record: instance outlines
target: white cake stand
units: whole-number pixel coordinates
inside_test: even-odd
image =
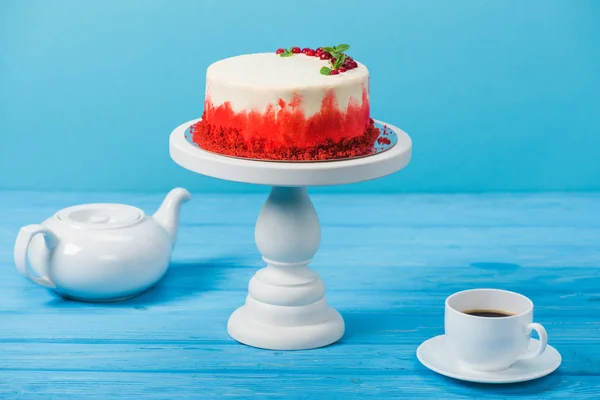
[[[239,342],[255,347],[276,350],[300,350],[326,346],[339,340],[344,334],[344,322],[339,313],[327,305],[324,283],[316,272],[308,267],[320,244],[321,228],[317,214],[305,187],[313,186],[347,184],[370,180],[388,175],[400,170],[409,163],[412,151],[412,142],[408,135],[399,128],[377,121],[392,130],[397,136],[397,142],[391,149],[375,155],[350,160],[317,162],[282,162],[258,161],[222,156],[202,150],[188,141],[185,136],[186,130],[200,119],[183,123],[173,131],[170,137],[170,153],[173,160],[181,166],[194,172],[220,179],[239,182],[272,186],[270,194],[258,217],[255,230],[256,244],[267,266],[261,269],[251,278],[245,304],[232,313],[228,323],[228,334]]]

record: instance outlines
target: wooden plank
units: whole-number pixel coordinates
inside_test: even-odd
[[[74,342],[115,341],[152,343],[191,342],[203,341],[207,342],[234,343],[228,336],[226,330],[227,319],[233,310],[243,303],[245,292],[216,291],[188,297],[166,294],[146,303],[143,298],[129,302],[101,305],[85,305],[60,299],[36,289],[31,292],[32,299],[7,299],[0,317],[3,322],[3,328],[0,332],[0,342]],[[348,343],[411,343],[416,346],[423,340],[443,332],[443,302],[446,294],[439,292],[410,292],[376,291],[347,292],[331,292],[328,302],[338,308],[346,321],[347,329],[344,341]],[[569,343],[575,337],[581,342],[598,339],[600,328],[600,298],[583,293],[562,295],[555,293],[541,293],[531,296],[538,305],[536,309],[536,320],[545,325],[549,333],[551,343]]]
[[[208,346],[204,343],[176,343],[156,344],[112,343],[107,341],[102,343],[55,343],[50,346],[46,343],[3,343],[2,370],[6,371],[109,372],[144,373],[150,372],[187,373],[212,373],[216,371],[224,373],[251,374],[257,371],[264,373],[275,373],[329,375],[344,375],[355,374],[374,375],[380,372],[384,374],[409,374],[415,367],[415,346],[411,344],[395,344],[389,343],[384,346],[378,343],[354,344],[345,341],[325,348],[294,352],[262,350],[240,345],[215,344]],[[560,342],[556,346],[563,356],[564,363],[561,367],[561,375],[600,375],[600,358],[592,356],[598,345],[590,340],[577,343]]]
[[[321,247],[316,255],[314,263],[322,266],[343,264],[350,268],[366,264],[370,265],[417,266],[456,266],[487,262],[509,263],[527,266],[596,266],[600,257],[600,248],[597,244],[600,233],[600,228],[554,227],[499,227],[495,228],[465,227],[405,228],[399,222],[397,227],[323,227]],[[184,261],[209,262],[216,258],[221,262],[242,262],[256,267],[261,265],[260,255],[255,247],[253,226],[190,226],[185,224],[181,227],[173,261]],[[12,264],[13,246],[19,226],[4,228],[0,231],[2,243],[0,250],[0,263]]]
[[[600,248],[597,243],[600,232],[600,201],[596,195],[570,196],[479,196],[332,196],[318,195],[315,200],[323,225],[322,246],[315,259],[315,266],[344,265],[348,268],[364,265],[430,266],[456,266],[498,261],[526,266],[597,266],[600,259]],[[203,260],[235,257],[247,264],[260,265],[259,255],[254,245],[253,232],[255,219],[266,196],[260,195],[229,196],[219,195],[202,195],[185,205],[182,215],[182,226],[174,258],[180,260]],[[59,208],[84,201],[121,201],[138,205],[150,213],[159,205],[162,196],[140,196],[116,194],[76,194],[66,195],[9,193],[0,197],[0,263],[12,263],[12,245],[19,227],[28,223],[41,222]],[[353,221],[347,220],[350,213]]]
[[[253,373],[223,373],[216,371],[209,373],[145,373],[54,371],[1,371],[0,395],[5,398],[14,398],[31,400],[65,398],[101,400],[110,399],[142,399],[146,400],[161,399],[214,399],[229,398],[250,399],[385,399],[389,398],[460,399],[480,398],[491,399],[504,399],[511,397],[522,399],[532,399],[563,400],[570,397],[578,399],[597,399],[600,395],[600,379],[596,376],[571,376],[563,374],[559,371],[545,378],[523,384],[505,385],[489,385],[465,383],[439,376],[421,367],[415,362],[412,373],[393,371],[371,375],[361,373],[335,374],[301,374],[284,372],[277,374],[264,373],[255,369]]]
[[[330,296],[335,292],[385,291],[410,292],[426,291],[426,293],[437,292],[448,295],[456,291],[480,286],[486,286],[521,291],[532,296],[539,292],[556,293],[562,296],[584,293],[594,300],[600,293],[596,280],[600,277],[600,268],[549,267],[520,267],[514,264],[496,263],[478,263],[468,267],[417,267],[371,266],[359,269],[338,265],[323,266],[315,263],[315,268],[324,280]],[[218,260],[203,262],[174,264],[160,283],[136,302],[158,303],[162,300],[167,304],[182,297],[192,297],[223,290],[245,291],[252,276],[262,265],[251,267]],[[4,295],[0,289],[0,300],[5,297],[8,302],[18,298],[20,303],[27,304],[27,299],[31,296],[37,297],[35,303],[47,298],[45,289],[36,286],[18,274],[13,265],[2,263],[0,268],[4,270],[5,278],[0,281],[0,288],[9,291]],[[117,303],[124,306],[133,302]],[[101,307],[117,307],[114,305],[104,305]],[[0,301],[0,313],[4,309]],[[96,307],[89,303],[86,307]]]
[[[395,226],[399,223],[407,227],[440,226],[498,227],[503,226],[561,226],[600,227],[600,193],[567,194],[504,194],[386,195],[367,194],[355,195],[338,195],[312,194],[311,198],[324,225],[354,226],[359,225],[382,226]],[[70,205],[93,202],[115,202],[135,205],[150,213],[156,210],[163,198],[162,194],[89,193],[5,192],[0,192],[0,198],[2,225],[18,225],[40,222],[59,209]],[[182,208],[182,221],[187,224],[218,225],[253,225],[268,194],[266,189],[264,194],[193,194],[192,200]]]
[[[235,307],[245,300],[246,289],[232,290],[194,288],[193,284],[166,288],[167,283],[163,283],[153,290],[132,299],[115,303],[81,303],[67,300],[23,281],[28,287],[23,290],[0,290],[0,315],[31,314],[86,314],[93,315],[132,314],[149,313],[166,314],[195,313],[203,310],[207,313],[217,313]],[[418,287],[409,288],[410,282],[403,283],[406,290],[395,287],[371,288],[363,288],[359,290],[330,290],[327,295],[329,303],[349,312],[374,311],[388,311],[392,313],[414,311],[427,315],[443,311],[445,298],[454,292],[455,284],[470,287],[477,286],[473,281],[461,284],[453,283],[431,291]],[[510,286],[528,295],[536,303],[536,312],[540,315],[550,314],[559,310],[569,311],[568,317],[582,317],[595,316],[600,318],[600,291],[596,291],[592,279],[583,277],[579,279],[571,279],[570,282],[582,282],[581,287],[566,289],[567,283],[561,286],[565,289],[552,288],[548,291],[538,287],[525,288],[535,283],[526,283],[521,286]],[[490,287],[505,287],[502,281],[490,285]]]

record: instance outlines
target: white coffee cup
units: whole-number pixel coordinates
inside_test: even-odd
[[[458,292],[448,297],[445,304],[445,333],[448,349],[464,367],[477,371],[498,371],[508,369],[518,360],[529,359],[537,357],[543,353],[547,346],[547,333],[543,326],[533,322],[533,303],[529,298],[517,293],[503,290],[491,289],[475,289]],[[497,317],[486,317],[470,315],[463,311],[474,310],[495,310],[509,313],[509,316]],[[528,350],[532,330],[536,331],[539,337],[539,347]]]

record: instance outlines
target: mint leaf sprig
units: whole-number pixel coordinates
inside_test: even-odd
[[[336,60],[332,67],[335,69],[339,69],[344,63],[347,57],[347,55],[342,53],[337,57],[335,58]]]
[[[320,69],[320,73],[323,75],[330,75],[332,70],[326,66],[324,66]]]
[[[328,52],[331,56],[330,62],[331,68],[327,67],[322,67],[320,71],[321,75],[331,75],[332,71],[336,71],[343,66],[347,56],[345,53],[350,47],[348,44],[341,44],[336,46],[330,47],[322,47],[322,50]]]
[[[347,51],[350,47],[348,44],[341,44],[336,46],[330,47],[322,47],[323,51],[325,51],[329,52],[332,56],[332,57],[337,58],[343,53]]]

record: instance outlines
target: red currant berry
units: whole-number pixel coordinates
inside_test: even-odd
[[[335,75],[339,74],[339,71],[336,69],[330,71],[330,75]]]
[[[293,47],[292,49],[292,53],[297,54],[301,53],[301,49],[298,47]]]
[[[345,62],[343,66],[344,67],[349,70],[352,69],[356,68],[358,66],[356,62],[354,61],[348,61],[350,62]]]
[[[285,50],[282,48],[280,48],[276,50],[276,54],[280,54],[284,52]]]
[[[332,64],[336,64],[335,63],[337,59],[333,57],[330,59],[330,60]]]
[[[315,51],[319,52],[320,50],[322,52],[323,51],[322,47],[318,47]]]
[[[323,52],[320,56],[320,59],[324,60],[328,60],[331,59],[331,54],[327,52]]]
[[[308,56],[315,56],[315,51],[311,49],[309,49],[304,53]]]
[[[347,70],[346,68],[342,67],[341,67],[337,70],[341,73],[346,72]]]
[[[309,48],[303,48],[301,52],[305,54],[310,50],[311,51],[313,50]]]

